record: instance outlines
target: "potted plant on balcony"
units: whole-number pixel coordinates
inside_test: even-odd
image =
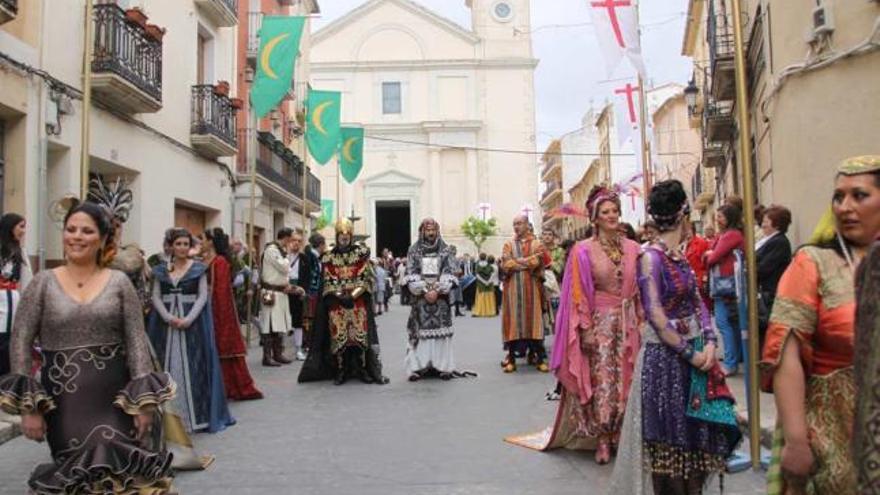
[[[154,24],[146,24],[145,28],[147,36],[158,42],[161,42],[165,34],[166,30]]]
[[[140,7],[133,7],[125,10],[125,17],[127,21],[133,24],[137,25],[141,27],[145,27],[147,22],[148,17],[147,16]]]
[[[228,81],[218,81],[214,87],[214,93],[219,96],[228,96],[230,87]]]
[[[244,104],[244,100],[241,98],[233,98],[230,100],[231,106],[234,110],[240,110],[242,109]]]

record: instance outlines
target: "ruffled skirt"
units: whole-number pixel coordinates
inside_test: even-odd
[[[165,494],[170,487],[171,455],[162,449],[161,420],[157,414],[153,424],[153,435],[138,441],[132,416],[122,409],[156,404],[165,400],[174,392],[170,382],[144,384],[138,389],[139,380],[130,381],[124,352],[119,344],[55,351],[43,351],[44,363],[41,374],[43,388],[57,406],[46,414],[47,438],[54,463],[39,466],[33,473],[29,482],[31,489],[38,494],[72,493],[81,494],[115,493],[132,494]]]

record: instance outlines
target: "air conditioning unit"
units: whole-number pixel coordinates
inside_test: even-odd
[[[834,30],[834,26],[831,7],[826,6],[821,0],[817,0],[817,6],[813,10],[812,14],[813,26],[813,37],[817,38],[824,35],[828,35],[832,34]]]

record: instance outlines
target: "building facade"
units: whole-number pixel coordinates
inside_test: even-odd
[[[764,204],[778,203],[794,211],[789,236],[796,245],[805,242],[830,201],[836,165],[846,157],[877,152],[876,116],[880,110],[880,85],[875,83],[880,69],[880,60],[876,40],[880,3],[821,0],[799,0],[783,8],[767,0],[747,0],[744,14],[750,127],[750,144],[757,201]],[[682,53],[695,59],[694,82],[699,94],[691,112],[703,135],[703,165],[715,178],[704,185],[714,185],[712,203],[717,204],[728,194],[742,194],[741,165],[737,157],[740,135],[735,108],[735,75],[733,59],[733,26],[729,0],[690,0]],[[703,201],[706,212],[712,208]]]
[[[415,237],[419,220],[427,215],[437,219],[447,240],[463,250],[472,249],[458,228],[469,215],[477,215],[480,205],[489,209],[500,225],[499,234],[485,243],[486,251],[499,252],[504,239],[512,234],[512,217],[523,212],[538,220],[538,161],[535,153],[534,70],[538,62],[532,57],[529,0],[468,0],[473,25],[468,30],[409,0],[371,0],[313,34],[311,85],[317,89],[342,91],[342,125],[363,125],[366,135],[363,171],[353,186],[339,181],[334,160],[318,169],[324,197],[336,199],[341,212],[364,218],[356,224],[357,233],[368,236],[372,249],[390,247],[398,256]]]
[[[237,80],[243,99],[237,130],[240,147],[236,162],[235,173],[240,186],[236,190],[234,227],[235,234],[243,239],[250,235],[251,209],[251,176],[255,177],[253,223],[253,238],[247,242],[258,249],[274,238],[277,231],[285,226],[307,231],[312,223],[311,214],[320,210],[320,181],[311,170],[305,146],[305,101],[310,73],[311,16],[321,12],[317,0],[238,0],[238,40],[237,44],[238,64]],[[254,78],[260,42],[259,32],[263,17],[269,15],[302,16],[306,19],[293,79],[289,93],[277,108],[259,120],[252,114],[248,95]]]
[[[92,24],[91,88],[93,104],[89,111],[90,144],[87,155],[89,172],[126,180],[134,194],[134,206],[124,230],[123,242],[138,242],[148,253],[160,250],[164,229],[175,225],[186,227],[196,233],[212,226],[232,228],[233,158],[238,148],[235,133],[237,113],[234,107],[236,17],[233,0],[183,0],[172,2],[156,0],[95,2]],[[18,2],[17,16],[0,26],[1,64],[11,69],[0,71],[4,161],[3,209],[24,214],[29,221],[27,252],[49,265],[62,260],[61,229],[64,199],[80,196],[84,40],[85,0],[64,2],[36,1]]]

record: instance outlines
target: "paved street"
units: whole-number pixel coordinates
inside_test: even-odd
[[[551,419],[556,405],[543,400],[552,378],[523,367],[513,376],[504,375],[497,364],[501,358],[498,319],[457,318],[456,351],[459,368],[477,371],[480,378],[407,383],[403,372],[404,326],[407,309],[395,306],[390,313],[379,318],[380,336],[386,372],[393,382],[385,387],[350,382],[340,388],[327,383],[296,385],[297,364],[273,370],[259,367],[256,348],[251,350],[251,368],[267,400],[232,405],[239,424],[220,434],[195,436],[200,449],[218,457],[209,471],[179,474],[175,482],[182,494],[265,494],[269,493],[390,495],[401,494],[526,494],[549,493],[556,495],[602,493],[613,467],[597,467],[589,453],[573,452],[540,453],[503,443],[503,436],[545,427]],[[0,447],[0,494],[21,494],[33,465],[49,460],[47,447],[19,438]],[[725,477],[727,494],[763,493],[763,475],[750,472]]]

